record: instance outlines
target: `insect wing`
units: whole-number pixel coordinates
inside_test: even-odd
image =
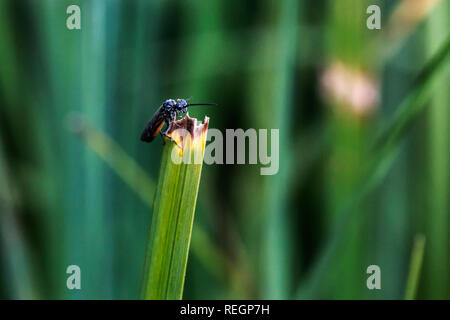
[[[156,136],[160,131],[162,128],[164,124],[164,117],[163,117],[160,109],[158,109],[154,115],[149,121],[141,135],[141,140],[146,142],[150,142],[153,141]]]

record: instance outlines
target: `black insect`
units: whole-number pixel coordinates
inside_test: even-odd
[[[167,134],[172,124],[176,119],[177,115],[187,112],[187,108],[190,106],[201,105],[217,105],[212,103],[188,104],[185,99],[168,99],[160,106],[153,116],[149,121],[141,135],[141,140],[145,142],[152,142],[158,133],[163,137],[163,143],[164,141],[164,137],[168,137],[172,141],[174,140],[169,136]],[[164,124],[167,124],[166,130],[162,131],[161,130]]]

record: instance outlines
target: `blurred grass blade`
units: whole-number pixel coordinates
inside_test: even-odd
[[[89,148],[99,156],[99,158],[106,162],[117,175],[141,198],[143,202],[151,207],[153,204],[152,199],[147,196],[155,191],[155,184],[153,181],[134,159],[127,154],[116,142],[103,132],[93,127],[82,115],[76,114],[71,114],[68,118],[68,122],[69,130],[75,134],[79,135]]]
[[[448,163],[450,158],[450,145],[449,141],[450,133],[450,110],[449,106],[450,94],[448,88],[450,81],[450,70],[447,66],[448,71],[440,74],[432,89],[433,93],[427,115],[427,130],[426,151],[424,155],[428,164],[429,170],[422,170],[426,175],[424,189],[428,191],[427,200],[427,209],[422,212],[425,224],[424,234],[427,238],[427,257],[424,261],[422,275],[425,280],[421,289],[421,296],[430,299],[438,299],[449,298],[450,278],[448,273],[450,260],[449,249],[450,222],[448,213],[450,212],[448,197],[450,193],[450,167]],[[450,25],[450,1],[445,1],[429,18],[426,27],[426,41],[427,55],[432,55],[445,38],[445,34],[440,30],[448,30]]]
[[[376,147],[381,145],[386,149],[392,147],[402,137],[404,132],[419,113],[421,111],[427,106],[426,102],[429,98],[429,94],[437,77],[441,74],[448,70],[447,60],[448,60],[450,49],[450,35],[448,35],[446,39],[437,52],[430,60],[415,79],[410,93],[396,111],[392,119],[381,131],[376,140],[375,145]]]
[[[319,288],[321,281],[326,273],[339,245],[347,231],[347,227],[350,221],[356,212],[355,208],[366,196],[375,189],[388,173],[400,149],[396,147],[401,138],[403,138],[407,128],[425,106],[426,99],[429,97],[431,83],[436,76],[442,73],[446,66],[445,64],[450,50],[450,37],[448,37],[440,49],[423,69],[416,81],[413,91],[406,97],[394,118],[375,140],[374,147],[376,153],[372,162],[368,164],[368,168],[362,176],[351,195],[338,210],[342,212],[340,221],[336,225],[327,243],[317,261],[313,266],[310,273],[296,291],[296,298],[301,299],[307,298],[312,298]]]
[[[379,59],[382,61],[392,57],[401,49],[411,34],[418,26],[439,4],[444,2],[442,0],[412,1],[403,0],[398,2],[394,11],[389,17],[385,27],[382,28],[382,32],[379,34],[380,38],[373,43],[384,51],[384,59]]]
[[[190,128],[190,134],[186,135],[182,142],[181,137],[176,132],[172,133],[173,139],[184,149],[180,149],[173,143],[166,143],[163,150],[158,182],[154,202],[154,206],[146,258],[142,293],[144,299],[182,299],[184,282],[196,202],[200,179],[209,118],[205,118],[205,124],[195,125],[196,120],[187,116],[176,123],[182,128]],[[183,162],[178,164],[174,162],[173,155],[183,156]]]
[[[79,136],[87,146],[115,172],[121,180],[125,182],[130,188],[143,202],[149,208],[153,208],[153,197],[148,196],[154,194],[156,187],[155,183],[147,173],[120,145],[104,132],[93,126],[89,122],[83,115],[74,113],[68,117],[68,125],[71,132]],[[193,252],[211,274],[222,280],[225,280],[225,265],[231,268],[231,263],[225,259],[225,257],[221,251],[201,226],[197,225],[192,236],[192,248]]]
[[[420,274],[423,259],[425,243],[425,237],[422,235],[417,235],[414,240],[414,242],[411,256],[410,267],[407,282],[405,294],[405,300],[414,300],[417,290]]]
[[[24,237],[15,208],[20,200],[15,186],[9,174],[10,169],[7,167],[2,146],[0,143],[0,267],[0,284],[2,288],[2,292],[0,292],[0,298],[21,299],[35,299],[39,297],[33,282],[36,269],[35,270],[30,262],[30,251]]]

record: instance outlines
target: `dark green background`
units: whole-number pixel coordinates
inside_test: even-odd
[[[424,65],[448,39],[450,3],[442,0],[428,13],[416,5],[427,1],[361,0],[207,1],[105,0],[0,0],[0,298],[119,299],[138,298],[145,246],[161,149],[160,143],[144,144],[138,140],[142,129],[163,99],[193,97],[193,102],[217,102],[220,108],[196,107],[189,115],[210,118],[210,128],[278,128],[280,132],[280,172],[273,176],[259,176],[259,165],[204,165],[197,207],[184,296],[191,299],[254,298],[403,299],[415,235],[423,234],[426,239],[418,298],[449,298],[449,123],[449,61],[439,64],[434,82],[421,76],[418,85],[427,85],[426,95],[420,98],[420,112],[410,114],[399,107],[405,100],[416,102],[411,86]],[[333,101],[321,84],[321,75],[339,62],[345,70],[357,70],[366,78],[373,79],[379,100],[361,113],[350,103]],[[67,290],[65,269],[72,263],[82,267],[82,290]],[[71,3],[81,6],[82,30],[66,29],[66,9]],[[372,3],[381,7],[382,30],[366,29],[366,8]],[[380,265],[382,289],[370,291],[366,288],[366,269],[370,264]],[[79,116],[90,124],[81,138],[72,132]],[[372,145],[381,129],[388,137],[379,139],[388,151],[379,153]],[[148,174],[148,180],[123,157],[118,146]],[[116,149],[103,139],[95,140],[102,132],[117,143]],[[348,88],[349,79],[338,80],[346,92],[359,90]],[[400,131],[395,126],[403,117],[407,120]]]

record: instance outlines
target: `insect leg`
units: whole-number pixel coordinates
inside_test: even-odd
[[[165,144],[164,136],[165,137],[166,137],[176,144],[180,149],[182,149],[180,145],[170,136],[166,133],[169,131],[170,127],[173,122],[172,122],[170,123],[169,123],[165,131],[163,132],[160,131],[160,133],[163,138],[163,143]]]
[[[175,112],[172,116],[172,118],[170,122],[172,125],[176,125],[178,128],[182,126],[180,125],[177,123],[176,124],[177,112]]]
[[[169,139],[173,142],[181,149],[183,148],[170,136],[164,133],[161,134],[161,135],[168,138]]]
[[[161,137],[162,141],[162,143],[164,146],[166,142],[165,141],[164,136],[161,131],[159,133]]]

